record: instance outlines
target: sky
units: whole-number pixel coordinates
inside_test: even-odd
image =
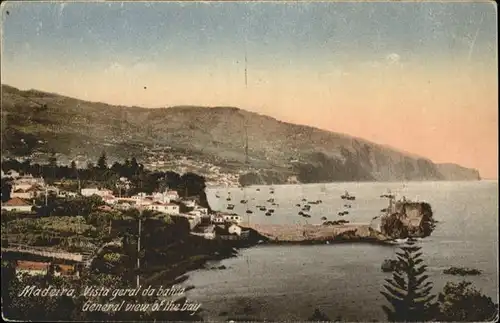
[[[178,105],[235,106],[290,122],[309,125],[362,138],[429,158],[436,162],[452,162],[479,170],[483,178],[497,179],[498,175],[497,8],[494,2],[178,2],[85,2],[75,3],[33,2],[2,2],[2,31],[1,82],[15,87],[53,92],[86,100],[154,108]]]

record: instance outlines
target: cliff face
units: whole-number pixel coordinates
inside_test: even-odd
[[[28,155],[35,151],[46,152],[55,151],[72,157],[81,154],[97,157],[104,150],[109,157],[123,158],[135,154],[140,157],[145,149],[153,147],[167,147],[232,170],[246,169],[249,174],[242,176],[241,184],[273,184],[286,183],[289,178],[295,177],[302,183],[342,181],[377,181],[475,179],[474,172],[455,165],[436,165],[432,161],[405,153],[362,139],[306,126],[287,123],[265,116],[232,107],[176,107],[156,109],[116,106],[79,100],[54,94],[37,91],[23,91],[2,85],[2,153],[9,155]],[[246,160],[245,148],[248,137],[248,164]]]
[[[437,164],[439,172],[448,180],[452,181],[457,180],[457,181],[464,180],[481,180],[480,174],[478,170],[474,169],[467,168],[454,164],[447,163],[443,164]]]

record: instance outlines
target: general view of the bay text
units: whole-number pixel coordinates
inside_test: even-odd
[[[6,321],[143,321],[278,322],[492,322],[498,319],[498,95],[497,8],[494,2],[249,1],[177,2],[40,2],[8,1],[1,3],[1,287],[2,315]]]

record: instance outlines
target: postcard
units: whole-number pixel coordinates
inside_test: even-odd
[[[498,97],[497,4],[490,1],[451,2],[401,1],[4,1],[1,5],[1,203],[2,317],[7,321],[59,321],[362,322],[492,322],[498,320]]]

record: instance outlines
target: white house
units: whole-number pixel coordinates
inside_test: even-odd
[[[241,222],[241,217],[239,215],[233,214],[227,214],[223,215],[223,217],[226,222],[236,223],[237,224]]]
[[[37,196],[37,194],[40,190],[36,186],[32,186],[26,187],[24,186],[21,188],[13,186],[11,190],[10,197],[13,198],[28,199],[32,199]]]
[[[31,276],[44,276],[48,274],[50,267],[50,263],[48,262],[21,261],[20,261],[17,261],[15,271],[17,276],[20,276],[24,274],[27,274]]]
[[[149,205],[145,206],[146,209],[157,211],[165,214],[172,215],[178,215],[180,212],[179,205],[171,203],[164,203],[160,202],[156,201],[158,202],[154,202]]]
[[[26,182],[22,182],[14,181],[12,185],[11,191],[18,190],[26,190],[34,186],[34,184]]]
[[[215,224],[224,224],[225,222],[225,220],[223,216],[221,216],[215,215],[211,217],[211,222]]]
[[[127,210],[132,208],[135,207],[135,203],[134,203],[127,201],[122,200],[118,200],[115,205],[115,208],[122,210]]]
[[[69,191],[59,191],[57,195],[58,197],[63,198],[72,197],[76,197],[77,195],[77,193]]]
[[[146,209],[151,210],[152,210],[167,214],[168,212],[168,208],[166,204],[158,201],[154,202],[149,205],[145,206]]]
[[[166,203],[167,207],[167,214],[174,215],[178,215],[180,213],[180,209],[179,205],[172,203]]]
[[[152,197],[154,201],[159,201],[165,203],[170,203],[170,199],[167,193],[168,192],[159,193],[161,192],[157,192],[153,193]]]
[[[107,196],[112,196],[113,194],[113,192],[111,190],[95,188],[83,188],[85,189],[81,189],[81,195],[86,196],[88,196],[97,195],[102,197]]]
[[[178,200],[179,198],[178,192],[174,190],[168,190],[166,196],[171,200]]]
[[[14,197],[7,201],[6,203],[2,204],[2,210],[4,210],[16,212],[31,212],[32,210],[33,205],[27,202],[20,198],[16,197]]]
[[[235,234],[239,236],[240,236],[242,231],[241,227],[238,226],[234,224],[233,224],[229,226],[228,229],[229,234]]]

